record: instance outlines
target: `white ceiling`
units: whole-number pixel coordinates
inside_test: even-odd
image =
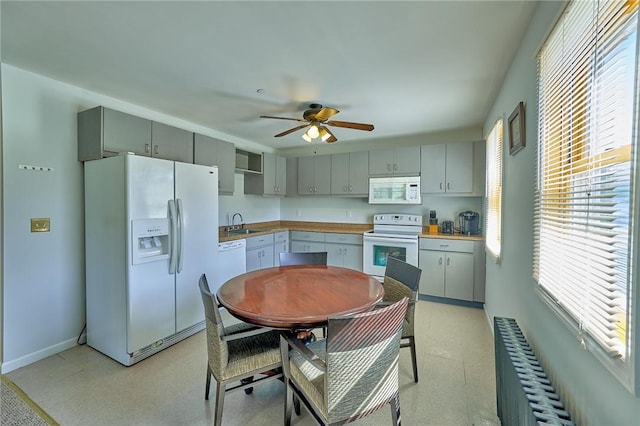
[[[334,120],[373,123],[376,129],[372,132],[332,127],[340,143],[369,138],[386,138],[474,127],[480,128],[536,6],[533,1],[311,1],[216,1],[112,2],[0,1],[2,62],[223,132],[243,139],[279,149],[303,145],[302,130],[278,139],[272,136],[298,124],[293,121],[262,119],[258,115],[275,115],[300,119],[311,101],[340,109]]]

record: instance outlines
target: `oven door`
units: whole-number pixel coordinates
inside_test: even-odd
[[[418,266],[418,238],[397,238],[393,237],[377,236],[370,234],[365,234],[363,238],[363,272],[379,278],[383,278],[386,268],[386,261],[388,256],[392,256],[404,261],[413,265]]]

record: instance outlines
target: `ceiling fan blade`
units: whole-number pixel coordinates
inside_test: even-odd
[[[304,128],[308,126],[308,124],[306,124],[304,125],[298,126],[283,132],[275,135],[274,137],[281,137],[287,135],[296,131]]]
[[[370,124],[358,123],[353,122],[337,121],[327,121],[326,124],[332,126],[347,128],[355,129],[360,130],[371,131],[374,129],[374,125]]]
[[[301,122],[307,122],[307,120],[300,119],[294,118],[283,117],[271,116],[261,115],[260,118],[280,119],[283,120],[289,120]]]
[[[339,110],[329,107],[324,107],[318,111],[315,115],[314,119],[318,121],[322,121],[323,122],[327,120],[334,115],[340,112],[339,111]]]

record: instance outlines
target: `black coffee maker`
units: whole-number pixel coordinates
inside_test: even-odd
[[[460,233],[464,235],[476,235],[480,234],[480,228],[479,213],[471,211],[466,211],[459,214],[459,221]]]

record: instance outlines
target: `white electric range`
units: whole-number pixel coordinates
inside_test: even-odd
[[[363,271],[368,274],[377,278],[382,281],[386,267],[386,260],[388,256],[395,257],[418,267],[418,257],[419,243],[418,238],[422,231],[423,222],[422,215],[406,214],[375,214],[373,218],[373,230],[365,232],[363,238]]]

